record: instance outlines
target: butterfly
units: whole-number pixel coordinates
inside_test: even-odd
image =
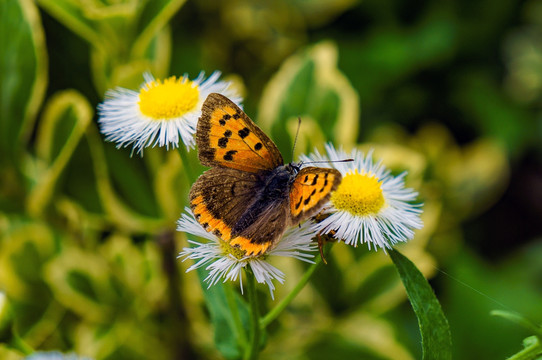
[[[267,135],[234,103],[226,97],[217,93],[211,93],[203,103],[201,116],[198,121],[196,133],[196,141],[199,159],[202,165],[211,167],[194,182],[189,194],[190,206],[196,219],[206,231],[211,232],[224,241],[244,251],[246,256],[254,256],[266,253],[276,245],[287,228],[296,225],[319,212],[341,181],[341,173],[335,169],[315,167],[303,167],[298,163],[284,164],[282,156],[277,147]]]

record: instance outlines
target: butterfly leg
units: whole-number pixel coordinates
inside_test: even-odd
[[[320,254],[322,260],[325,265],[327,265],[327,262],[324,255],[323,250],[324,243],[325,241],[320,232],[317,235],[317,239],[318,247]]]

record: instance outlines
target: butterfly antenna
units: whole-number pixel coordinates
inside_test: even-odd
[[[327,163],[334,163],[351,162],[355,160],[351,158],[347,159],[335,160],[330,160],[312,161],[302,163],[305,165],[308,164]]]
[[[292,150],[292,155],[291,157],[293,162],[294,157],[294,153],[298,137],[300,129],[301,121],[301,117],[298,117],[298,123],[296,133]]]

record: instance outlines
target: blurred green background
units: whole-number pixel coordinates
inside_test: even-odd
[[[297,116],[303,119],[297,152],[306,152],[331,140],[336,146],[370,148],[397,174],[408,170],[407,185],[420,191],[425,226],[402,250],[430,280],[450,322],[455,359],[502,359],[518,351],[529,331],[488,313],[494,309],[514,310],[538,324],[542,323],[542,1],[493,1],[303,0],[251,1],[115,0],[1,0],[0,13],[0,288],[10,301],[16,330],[34,349],[72,351],[99,359],[221,359],[214,344],[213,333],[196,273],[183,273],[190,264],[175,259],[187,242],[184,235],[175,232],[175,223],[185,207],[189,188],[178,152],[147,148],[144,158],[130,156],[130,149],[117,150],[100,135],[95,110],[107,89],[117,86],[137,89],[146,70],[159,77],[221,70],[244,96],[245,111],[274,139],[288,162]],[[418,359],[421,355],[418,324],[387,254],[336,244],[324,266],[269,331],[263,359]],[[288,275],[285,285],[278,285],[276,298],[280,299],[304,272],[299,262],[286,260],[275,263]],[[19,359],[21,354],[0,345],[1,359]],[[266,308],[273,304],[262,287]]]

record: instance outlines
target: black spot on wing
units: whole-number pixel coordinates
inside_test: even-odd
[[[257,152],[258,151],[263,147],[262,143],[258,142],[259,143],[255,144],[254,148]]]
[[[315,185],[317,183],[318,177],[319,176],[317,173],[313,179],[312,183],[309,185]]]
[[[298,210],[303,200],[303,197],[301,197],[299,201],[295,206],[295,209]]]
[[[228,161],[232,161],[233,159],[233,155],[234,155],[238,152],[235,150],[231,150],[227,152],[223,157],[224,160]]]
[[[218,140],[218,146],[221,148],[226,148],[228,143],[228,139],[227,137],[223,137]]]
[[[229,119],[231,119],[231,115],[227,114],[226,114],[219,120],[219,124],[222,126],[224,126]]]
[[[250,130],[246,127],[238,131],[238,134],[241,138],[242,139],[246,138],[250,133]]]
[[[305,204],[303,205],[308,205],[308,203],[309,203],[312,196],[316,193],[316,189],[313,189],[313,190],[307,199],[305,199],[303,203]]]

